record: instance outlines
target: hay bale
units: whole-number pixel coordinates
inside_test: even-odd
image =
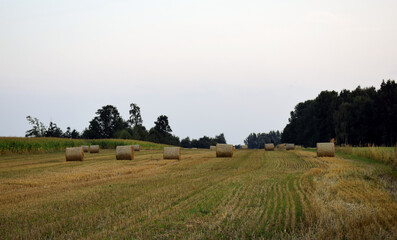
[[[334,143],[326,142],[324,143],[317,143],[317,156],[320,157],[334,157],[335,155],[335,147]]]
[[[286,150],[294,150],[295,148],[295,144],[286,144]]]
[[[248,149],[248,146],[246,145],[244,145],[240,148],[243,149]]]
[[[84,152],[89,152],[89,146],[87,145],[83,145],[80,147],[82,147]]]
[[[84,159],[84,152],[83,147],[69,147],[71,148],[66,148],[65,154],[66,158],[66,161],[83,161]]]
[[[132,146],[134,149],[134,151],[140,151],[140,145],[132,145]]]
[[[216,150],[216,146],[210,146],[210,150]]]
[[[274,145],[273,143],[268,143],[270,144],[265,144],[265,146],[264,147],[266,151],[274,151],[275,146]]]
[[[134,160],[134,147],[130,145],[128,146],[117,146],[116,149],[116,159],[119,160]]]
[[[217,144],[216,147],[216,157],[233,157],[234,147],[233,145],[229,144]]]
[[[277,147],[277,148],[282,149],[286,149],[286,144],[284,143],[280,143],[282,144],[278,144]]]
[[[99,148],[100,150],[99,145],[90,145],[89,149],[90,153],[99,153]]]
[[[164,147],[163,158],[166,159],[176,159],[180,160],[181,158],[181,148],[179,147]]]

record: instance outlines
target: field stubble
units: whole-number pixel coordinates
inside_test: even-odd
[[[63,153],[27,155],[0,155],[0,239],[30,238],[54,238],[59,239],[82,238],[97,239],[114,238],[161,239],[167,238],[202,239],[258,238],[345,239],[397,238],[397,204],[387,189],[386,183],[379,178],[379,173],[388,171],[387,166],[337,158],[317,158],[314,153],[299,150],[266,152],[262,150],[236,151],[234,158],[215,158],[215,152],[207,150],[182,150],[182,161],[162,159],[162,151],[158,150],[136,152],[135,161],[115,161],[114,150],[105,150],[98,154],[87,154],[84,162],[65,162]]]

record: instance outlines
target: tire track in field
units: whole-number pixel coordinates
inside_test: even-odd
[[[234,193],[230,194],[228,198],[225,198],[223,202],[220,204],[218,206],[214,211],[215,213],[212,218],[213,220],[211,221],[213,221],[211,225],[209,225],[209,229],[212,229],[219,228],[222,222],[226,221],[226,219],[232,212],[232,208],[230,203],[237,203],[237,200],[241,195],[244,188],[242,184],[236,188],[235,189]]]
[[[260,235],[264,233],[266,229],[266,224],[268,220],[269,212],[273,209],[270,209],[270,208],[272,201],[273,198],[270,197],[274,187],[274,183],[271,183],[269,187],[266,190],[266,194],[263,194],[261,203],[263,203],[264,208],[260,215],[259,214],[258,223],[259,223],[258,226],[257,230],[256,230]]]
[[[248,205],[249,207],[249,197],[251,192],[252,194],[254,186],[251,184],[247,184],[248,186],[237,203],[235,209],[233,209],[233,211],[235,214],[235,218],[238,219],[243,219],[243,217],[246,217],[249,210]]]
[[[290,223],[291,219],[290,213],[291,205],[288,192],[288,179],[287,182],[283,185],[282,189],[283,197],[284,195],[285,208],[283,212],[283,220],[284,224],[283,229],[284,233],[287,230]]]
[[[266,227],[266,231],[268,232],[275,226],[275,222],[279,216],[279,210],[281,206],[279,206],[280,204],[280,195],[279,191],[280,185],[279,183],[277,184],[275,184],[274,193],[273,204],[272,208],[273,210],[270,216],[269,215],[269,220],[267,225]]]
[[[269,190],[269,186],[263,186],[263,184],[258,183],[254,183],[261,188],[258,190],[250,198],[250,202],[247,204],[250,206],[245,213],[241,214],[242,216],[246,216],[250,219],[250,223],[256,223],[249,226],[247,226],[247,230],[249,228],[254,235],[258,230],[258,225],[260,228],[261,224],[260,222],[262,217],[266,210],[266,201],[267,193]]]
[[[296,218],[296,208],[295,204],[296,204],[292,195],[291,190],[293,190],[293,186],[294,180],[292,179],[290,179],[286,185],[287,193],[289,200],[290,222],[288,226],[286,226],[286,230],[287,228],[290,232],[291,231],[295,228]]]
[[[259,209],[256,213],[257,213],[257,222],[261,222],[268,211],[268,207],[267,207],[269,202],[268,193],[269,191],[272,187],[274,183],[270,183],[272,184],[265,186],[267,187],[262,187],[262,191],[261,191],[259,200],[258,200],[260,208]],[[259,224],[260,226],[263,224]]]

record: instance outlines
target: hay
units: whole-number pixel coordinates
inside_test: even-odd
[[[240,148],[243,149],[248,149],[248,146],[246,145],[244,145]]]
[[[65,154],[66,158],[66,161],[83,161],[84,159],[84,152],[83,147],[69,147],[71,148],[66,148]]]
[[[269,143],[271,144],[265,144],[265,146],[264,147],[266,151],[274,151],[274,149],[275,147],[273,143]]]
[[[210,146],[210,150],[216,150],[216,146]]]
[[[216,147],[216,157],[233,157],[234,147],[233,145],[229,144],[217,144]]]
[[[131,146],[117,146],[116,149],[116,159],[119,160],[134,160],[134,147],[130,145]]]
[[[286,150],[294,150],[295,148],[295,144],[286,144]]]
[[[99,148],[100,150],[99,145],[91,145],[89,148],[90,153],[99,153]]]
[[[334,157],[335,155],[335,148],[334,143],[324,142],[326,143],[317,143],[317,156],[320,157]]]
[[[140,151],[140,145],[132,145],[132,146],[134,149],[134,151]]]
[[[179,147],[164,147],[163,158],[166,159],[176,159],[180,160],[181,158],[181,148]]]
[[[277,147],[279,149],[286,149],[286,144],[284,143],[280,143],[282,144],[278,144]]]
[[[80,147],[82,147],[84,152],[89,152],[89,146],[87,145],[83,145]]]

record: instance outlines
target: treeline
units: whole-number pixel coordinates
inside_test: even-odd
[[[189,136],[181,140],[181,146],[185,148],[209,148],[210,146],[214,146],[218,143],[226,143],[225,135],[222,133],[219,135],[215,136],[215,138],[213,138],[205,136],[197,140],[195,139],[190,140]]]
[[[347,144],[355,146],[363,146],[369,144],[393,146],[397,143],[397,86],[396,81],[390,80],[381,82],[380,89],[376,90],[375,87],[364,88],[358,87],[354,91],[343,90],[339,93],[332,91],[323,91],[313,100],[309,100],[297,104],[294,110],[290,114],[289,122],[284,129],[282,135],[282,142],[290,142],[307,147],[313,147],[318,142],[327,142],[334,138],[337,144]]]
[[[268,133],[251,133],[244,141],[245,145],[247,145],[249,149],[264,149],[264,144],[267,143],[273,143],[276,145],[280,143],[281,143],[281,133],[278,131],[271,131]]]
[[[154,123],[156,125],[148,130],[143,125],[143,121],[141,116],[140,107],[134,103],[130,103],[129,119],[125,120],[122,118],[117,108],[111,105],[107,105],[97,110],[96,115],[89,123],[89,126],[80,134],[77,130],[72,130],[69,126],[64,133],[54,122],[50,122],[49,126],[47,127],[36,118],[27,115],[27,120],[32,126],[31,130],[26,131],[25,137],[53,137],[93,139],[104,139],[108,138],[125,139],[131,139],[178,146],[187,147],[205,148],[209,147],[208,143],[213,144],[214,142],[227,143],[223,133],[217,136],[213,139],[205,136],[197,140],[193,139],[191,142],[188,137],[180,141],[179,137],[172,134],[172,130],[168,120],[168,117],[164,115],[160,115]]]

